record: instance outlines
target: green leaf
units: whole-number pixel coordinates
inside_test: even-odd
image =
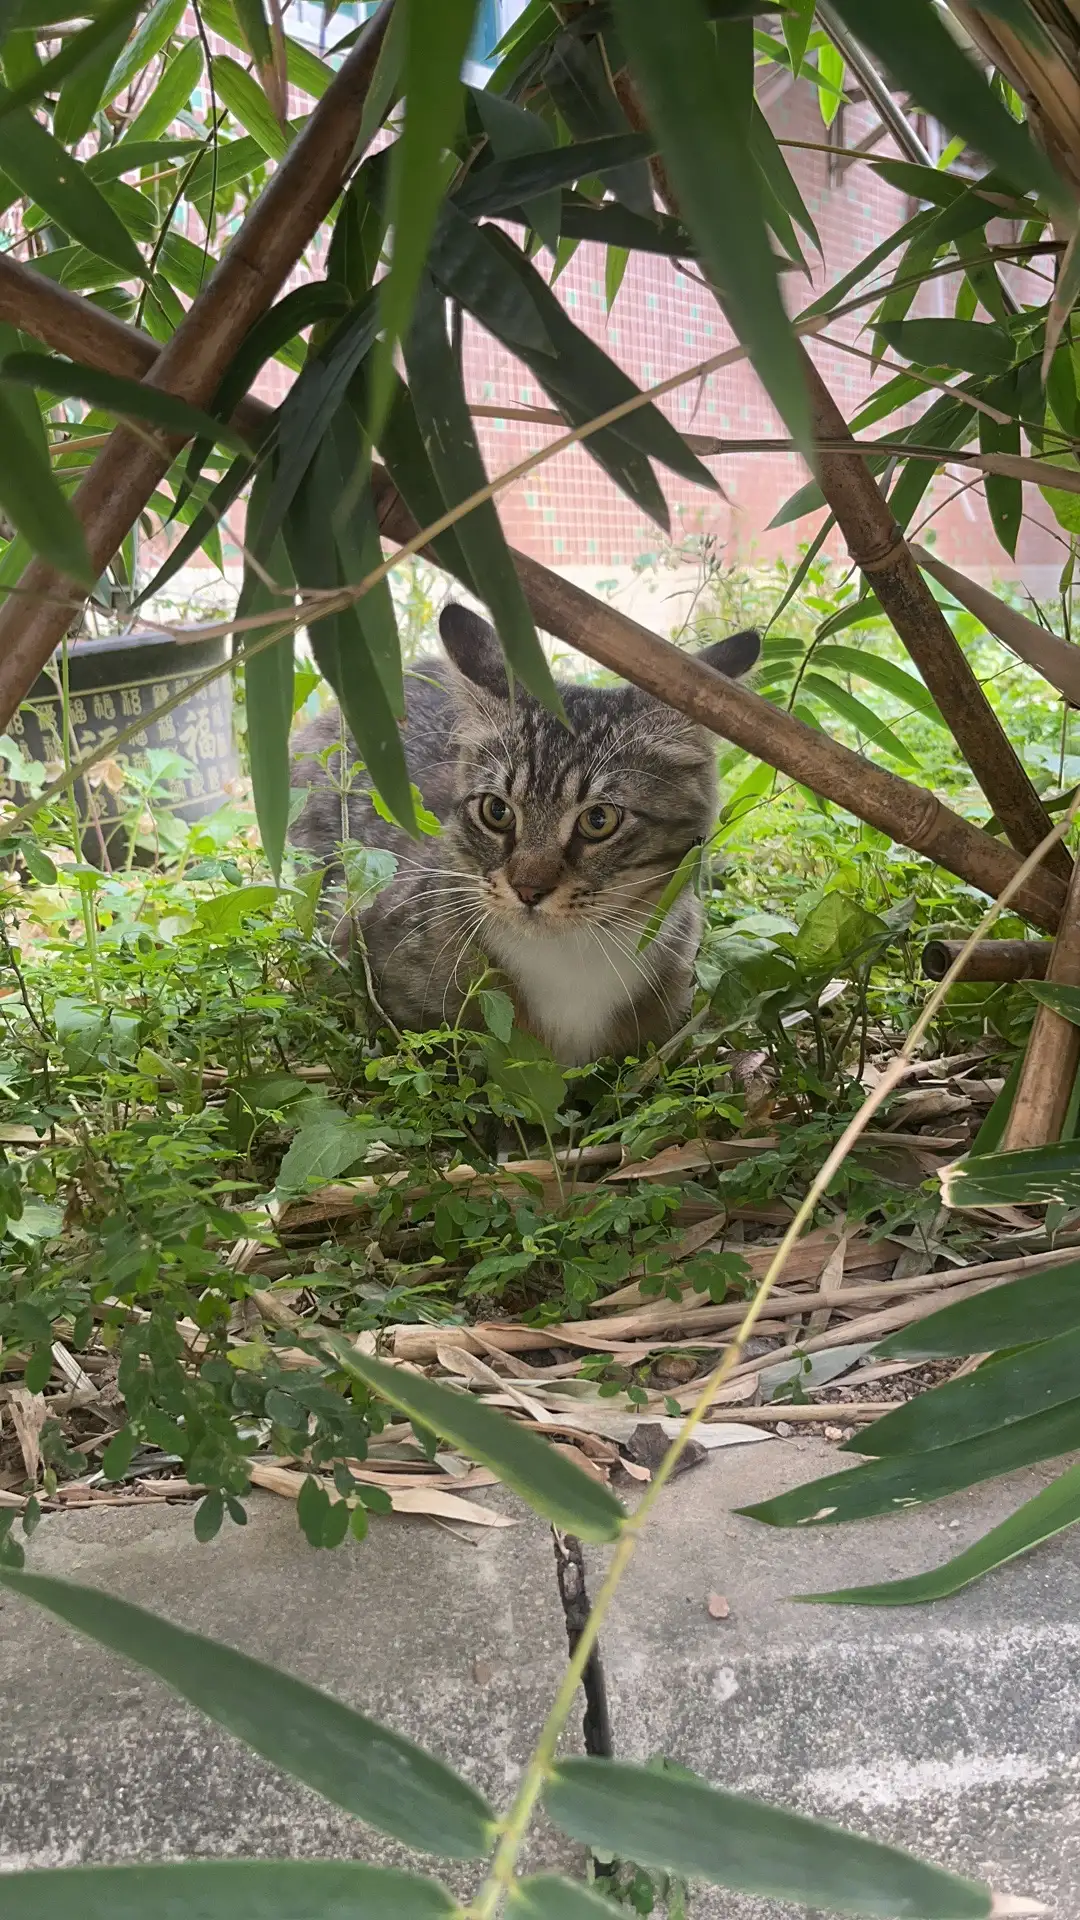
[[[349,1528],[350,1509],[342,1499],[332,1501],[327,1490],[309,1475],[305,1478],[297,1500],[297,1517],[308,1543],[314,1548],[332,1550],[341,1544]]]
[[[587,1477],[580,1469],[527,1428],[516,1424],[471,1396],[404,1369],[359,1355],[349,1343],[336,1336],[325,1336],[324,1343],[344,1372],[361,1381],[412,1419],[454,1443],[475,1460],[487,1466],[542,1515],[585,1540],[599,1542],[617,1539],[626,1516],[623,1507],[607,1488]]]
[[[313,1181],[331,1181],[361,1159],[376,1137],[372,1123],[359,1116],[351,1116],[329,1106],[305,1119],[286,1153],[277,1177],[276,1190],[281,1194],[299,1194],[307,1191]]]
[[[654,145],[650,137],[629,132],[496,161],[469,174],[454,196],[454,203],[468,218],[493,217],[521,204],[526,206],[535,196],[594,175],[603,178],[623,164],[626,159],[649,155]]]
[[[535,1117],[550,1127],[554,1125],[560,1108],[566,1096],[565,1076],[542,1042],[526,1032],[515,1029],[509,1046],[493,1036],[482,1043],[490,1077],[501,1090],[528,1110],[530,1118]]]
[[[540,385],[572,424],[581,424],[642,391],[594,340],[577,327],[541,275],[501,229],[486,228],[475,234],[455,211],[441,222],[431,260],[434,277],[510,349],[526,361]],[[657,458],[683,477],[715,491],[717,482],[665,415],[652,402],[635,409],[602,434],[588,436],[583,445],[595,454],[598,444],[620,441],[648,458]],[[505,297],[499,310],[477,297],[486,266],[489,273],[495,258],[510,275],[518,293],[543,335],[547,350],[540,354],[523,330],[521,312]]]
[[[383,337],[372,386],[373,432],[376,436],[393,394],[390,375],[394,350],[407,331],[437,215],[445,178],[443,155],[457,133],[465,106],[460,71],[473,32],[478,0],[411,0],[404,12],[403,72],[405,115],[402,132],[391,151],[389,190],[390,220],[394,235],[391,265],[380,286],[380,323]]]
[[[244,664],[249,757],[256,816],[265,855],[275,877],[279,879],[288,825],[290,801],[289,740],[292,723],[295,670],[295,636],[284,593],[273,589],[292,586],[293,577],[284,541],[278,532],[265,555],[262,572],[247,567],[237,610],[239,619],[281,607],[284,629],[276,640],[255,650],[267,634],[253,629],[250,658],[245,653]],[[247,537],[252,546],[264,546],[261,535],[274,480],[273,467],[267,464],[256,475],[248,507]],[[204,516],[200,513],[179,546],[191,541]],[[236,477],[235,466],[225,482]]]
[[[29,111],[22,107],[0,120],[0,168],[25,196],[38,204],[51,220],[82,245],[129,276],[142,279],[145,270],[142,256],[116,213],[81,165]]]
[[[145,72],[150,63],[166,45],[183,20],[186,0],[155,0],[141,21],[137,31],[120,55],[111,71],[103,102],[107,104]]]
[[[1029,1343],[1034,1331],[1041,1342],[1080,1327],[1080,1259],[1073,1259],[1048,1271],[1032,1273],[946,1307],[887,1337],[874,1350],[881,1357],[946,1357],[982,1353]]]
[[[916,772],[921,764],[896,733],[868,707],[832,680],[821,674],[808,672],[801,683],[804,695],[812,695],[835,713],[874,747]]]
[[[381,674],[369,648],[369,628],[359,616],[355,601],[334,612],[308,618],[308,638],[317,663],[338,696],[349,728],[373,780],[395,819],[410,833],[418,833],[411,783],[388,692],[387,661]],[[352,477],[342,461],[338,439],[332,430],[325,435],[289,509],[284,532],[300,585],[331,588],[343,585],[342,563],[334,528],[338,510],[349,502]]]
[[[812,437],[801,355],[784,311],[756,178],[746,165],[747,118],[752,100],[752,53],[748,59],[749,23],[709,21],[701,0],[615,0],[615,16],[651,125],[659,138],[682,216],[697,241],[701,259],[720,294],[726,314],[798,446],[809,455]]]
[[[160,79],[130,125],[123,141],[119,142],[116,151],[121,152],[144,141],[154,140],[168,129],[187,105],[202,75],[203,57],[201,43],[194,38],[185,42],[170,61]]]
[[[875,329],[885,341],[905,358],[920,366],[963,370],[975,374],[997,374],[1010,370],[1015,354],[1013,342],[1003,329],[990,323],[942,318],[876,322]]]
[[[469,88],[469,97],[496,161],[500,162],[526,155],[550,152],[554,146],[554,133],[541,117],[502,97],[489,86],[481,88]],[[523,211],[528,221],[553,253],[559,245],[561,195],[553,190],[533,197],[523,204]]]
[[[977,1157],[994,1155],[999,1147],[1012,1112],[1023,1064],[1023,1056],[1019,1055],[1014,1062],[1000,1090],[987,1113],[972,1143],[971,1156]]]
[[[405,350],[410,387],[427,454],[448,507],[486,486],[487,478],[455,359],[446,333],[443,307],[429,281],[422,284]],[[489,607],[508,665],[525,686],[551,711],[561,717],[562,706],[493,503],[489,498],[456,523],[457,536],[480,595]]]
[[[1023,984],[1034,997],[1073,1024],[1080,1025],[1080,988],[1067,986],[1047,981],[1028,981]]]
[[[820,82],[818,89],[819,110],[825,128],[831,127],[843,102],[842,90],[845,78],[845,61],[833,44],[828,43],[819,47],[817,53],[817,70]]]
[[[921,1454],[874,1458],[856,1467],[796,1487],[774,1499],[737,1510],[742,1514],[776,1527],[838,1524],[884,1514],[903,1512],[983,1482],[1074,1450],[1080,1443],[1080,1399],[1021,1418],[1010,1426]]]
[[[349,1861],[255,1860],[232,1859],[50,1869],[11,1873],[5,1888],[5,1909],[12,1920],[93,1920],[171,1920],[306,1920],[314,1914],[321,1920],[449,1920],[459,1909],[445,1889],[430,1879]]]
[[[606,62],[597,41],[571,32],[557,34],[543,68],[543,83],[576,144],[590,142],[607,135],[614,137],[624,136],[630,131],[626,115],[613,87]],[[615,198],[633,213],[649,222],[655,218],[652,185],[649,167],[643,159],[633,159],[608,175],[608,183]]]
[[[882,63],[894,87],[911,93],[924,108],[1001,170],[1015,186],[1047,195],[1052,204],[1063,205],[1067,196],[1062,182],[1027,130],[1013,119],[941,21],[930,0],[906,0],[903,6],[880,6],[880,0],[835,0],[836,9],[850,30]]]
[[[859,677],[891,694],[928,720],[947,730],[947,726],[927,688],[910,673],[870,651],[848,646],[824,644],[813,648],[814,665]],[[865,617],[881,619],[880,611],[874,601],[875,613]]]
[[[478,996],[482,1015],[488,1031],[505,1044],[509,1044],[513,1027],[514,1013],[513,1003],[506,993],[492,989],[482,989]]]
[[[545,1793],[545,1807],[555,1823],[574,1839],[637,1862],[762,1896],[835,1912],[932,1920],[976,1920],[990,1913],[990,1890],[924,1863],[896,1849],[809,1818],[688,1779],[612,1761],[571,1759],[557,1764]]]
[[[920,1604],[949,1596],[1070,1526],[1080,1517],[1080,1464],[1076,1464],[967,1550],[942,1566],[920,1575],[891,1582],[792,1598],[810,1604],[845,1604],[891,1606]]]
[[[494,1835],[494,1817],[479,1793],[434,1757],[316,1688],[280,1670],[95,1589],[39,1575],[0,1569],[0,1584],[43,1607],[95,1641],[151,1671],[215,1723],[221,1725],[266,1760],[305,1783],[326,1800],[422,1852],[471,1859],[487,1852]],[[273,1871],[279,1875],[287,1863],[273,1862]]]
[[[437,521],[447,508],[423,440],[409,387],[395,376],[392,385],[393,397],[378,437],[378,448],[396,490],[401,494],[418,526],[425,527]],[[458,527],[452,526],[430,541],[430,551],[439,565],[464,584],[477,599],[481,597],[458,537]],[[361,421],[366,419],[366,399],[361,392],[358,399]]]
[[[826,894],[802,922],[792,944],[793,957],[803,975],[848,973],[863,964],[893,938],[893,933],[887,922],[838,890]]]
[[[80,131],[72,135],[57,128],[57,139],[80,138],[89,125],[106,76],[112,64],[118,33],[122,44],[130,20],[138,9],[139,0],[114,0],[112,4],[86,27],[65,39],[59,51],[47,61],[34,67],[22,83],[0,95],[0,119],[22,106],[35,103],[47,92],[60,91],[62,103],[69,82],[90,66],[100,77],[88,118]],[[105,74],[99,73],[103,51],[105,55]]]
[[[97,577],[90,563],[82,526],[53,476],[49,460],[37,437],[28,433],[19,408],[12,396],[0,389],[0,505],[35,553],[72,579],[90,588]]]
[[[201,435],[240,451],[246,451],[246,444],[235,430],[198,408],[156,386],[42,353],[20,352],[7,355],[0,364],[0,378],[30,386],[64,399],[76,398],[110,413],[142,419],[186,438]]]
[[[822,249],[817,229],[780,147],[765,116],[755,100],[750,123],[750,149],[767,184],[784,210],[802,229],[820,253]]]
[[[290,84],[319,100],[334,77],[334,71],[328,64],[302,43],[286,35],[285,41],[286,71]]]
[[[214,77],[215,91],[234,117],[256,141],[269,158],[281,160],[290,145],[290,135],[281,127],[257,81],[228,55],[217,54],[214,60]]]
[[[221,1528],[224,1517],[224,1498],[219,1490],[212,1490],[204,1496],[196,1510],[194,1518],[194,1532],[196,1540],[204,1544],[215,1538]]]
[[[590,1891],[585,1887],[552,1875],[541,1875],[514,1882],[508,1901],[507,1911],[512,1920],[613,1920],[613,1902]]]
[[[62,145],[70,148],[78,145],[90,130],[117,53],[125,40],[128,22],[125,18],[100,46],[63,83],[52,117],[52,131]]]
[[[999,1354],[972,1374],[946,1383],[885,1415],[859,1434],[858,1451],[876,1456],[904,1454],[955,1444],[979,1434],[998,1430],[1036,1411],[1059,1405],[1077,1395],[1077,1363],[1080,1358],[1080,1327],[1011,1353]],[[1035,1331],[1035,1322],[1030,1322],[1027,1332]]]
[[[1080,1205],[1080,1140],[1073,1139],[1043,1147],[1002,1153],[968,1155],[939,1170],[944,1205],[951,1207],[969,1207],[1008,1205],[1037,1206],[1059,1204],[1071,1208]]]
[[[262,0],[235,0],[234,11],[246,50],[250,53],[257,68],[269,65],[274,57],[269,24],[263,9]]]

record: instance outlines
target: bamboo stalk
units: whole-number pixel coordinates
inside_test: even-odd
[[[1061,1138],[1080,1061],[1080,1026],[1041,1002],[1037,1005],[1012,1108],[1002,1140],[1002,1152],[1044,1146]],[[1047,982],[1080,988],[1080,862],[1077,861],[1046,973]]]
[[[1018,864],[1011,850],[944,806],[933,794],[875,765],[707,667],[529,557],[515,553],[515,562],[538,626],[594,660],[691,715],[707,727],[985,892],[995,896],[1008,883]],[[105,369],[140,378],[154,362],[159,348],[150,338],[26,268],[0,256],[0,316],[58,350]],[[1014,904],[1036,925],[1054,932],[1066,891],[1059,877],[1043,870],[1028,880]],[[382,529],[386,538],[403,542],[416,535],[416,524],[385,470],[375,465],[372,478]],[[255,437],[264,431],[273,411],[250,397],[233,418]],[[11,611],[0,612],[0,634]]]
[[[854,561],[866,577],[920,673],[976,779],[1013,846],[1022,854],[1030,852],[1046,835],[1052,822],[924,578],[875,478],[860,456],[821,450],[818,456],[820,484]],[[834,441],[848,435],[846,422],[807,351],[800,348],[810,399],[812,427],[816,439]],[[1058,844],[1046,865],[1057,875],[1067,879],[1072,867],[1067,850]]]
[[[223,374],[246,333],[270,303],[332,207],[353,160],[367,93],[393,2],[384,0],[251,210],[210,279],[149,370],[149,382],[198,406],[209,404]],[[108,564],[167,471],[179,441],[118,425],[75,494],[73,505],[84,525],[91,562],[98,572]],[[71,622],[70,586],[56,570],[37,559],[23,572],[19,594],[10,596],[0,611],[0,731],[4,730]]]
[[[851,558],[873,585],[877,598],[922,675],[967,762],[1014,848],[1026,855],[1042,842],[1052,825],[1038,795],[925,581],[874,477],[855,448],[848,426],[805,346],[796,341],[808,390],[813,439],[851,447],[852,452],[818,450],[818,473],[822,491],[847,544]],[[620,73],[615,86],[632,126],[642,129],[647,123],[628,72]],[[670,212],[678,214],[678,205],[661,159],[654,157],[650,164],[660,197]],[[1073,863],[1060,843],[1046,856],[1045,872],[1067,881]],[[712,291],[722,312],[723,302],[715,287]]]
[[[1003,940],[981,941],[971,952],[959,977],[963,981],[1010,981],[1045,978],[1053,943],[1049,941]],[[942,980],[966,943],[959,940],[934,940],[926,944],[921,955],[922,972],[932,980]]]

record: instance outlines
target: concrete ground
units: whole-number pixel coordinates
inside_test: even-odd
[[[617,1600],[601,1641],[617,1755],[628,1760],[663,1753],[732,1788],[827,1817],[1068,1913],[1080,1904],[1080,1538],[1067,1534],[945,1604],[905,1610],[806,1609],[788,1604],[790,1593],[891,1577],[949,1558],[1048,1481],[1053,1470],[1035,1470],[898,1518],[845,1528],[776,1533],[730,1512],[843,1462],[825,1442],[792,1439],[718,1452],[673,1483]],[[480,1533],[474,1544],[422,1520],[379,1521],[366,1543],[316,1555],[303,1540],[290,1507],[268,1495],[254,1502],[248,1527],[198,1547],[187,1508],[83,1512],[47,1518],[30,1543],[27,1565],[105,1587],[297,1672],[432,1747],[505,1806],[565,1662],[565,1636],[548,1529],[502,1495],[520,1521],[513,1530]],[[398,1862],[402,1853],[284,1779],[176,1702],[155,1680],[96,1650],[19,1599],[0,1599],[0,1867],[223,1854],[356,1856]],[[693,1920],[776,1913],[725,1894],[700,1895]],[[538,1832],[532,1861],[574,1860],[554,1834]],[[602,1551],[585,1550],[592,1588],[602,1576]],[[727,1618],[709,1615],[710,1594],[727,1599]]]

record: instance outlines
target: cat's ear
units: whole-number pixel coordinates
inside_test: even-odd
[[[699,651],[695,657],[734,680],[741,678],[757,663],[761,650],[761,639],[756,631],[748,630],[712,644]]]
[[[509,690],[502,651],[495,630],[478,614],[460,604],[448,604],[439,617],[439,632],[446,650],[453,664],[466,679],[486,692],[504,700],[508,698]]]

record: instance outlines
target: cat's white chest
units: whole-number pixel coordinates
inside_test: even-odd
[[[502,933],[486,941],[492,958],[507,972],[519,995],[531,1029],[546,1042],[555,1057],[567,1064],[586,1064],[611,1049],[614,1029],[633,1002],[640,999],[652,976],[652,968],[635,953],[629,937],[617,947],[600,930],[572,929],[563,934]]]

